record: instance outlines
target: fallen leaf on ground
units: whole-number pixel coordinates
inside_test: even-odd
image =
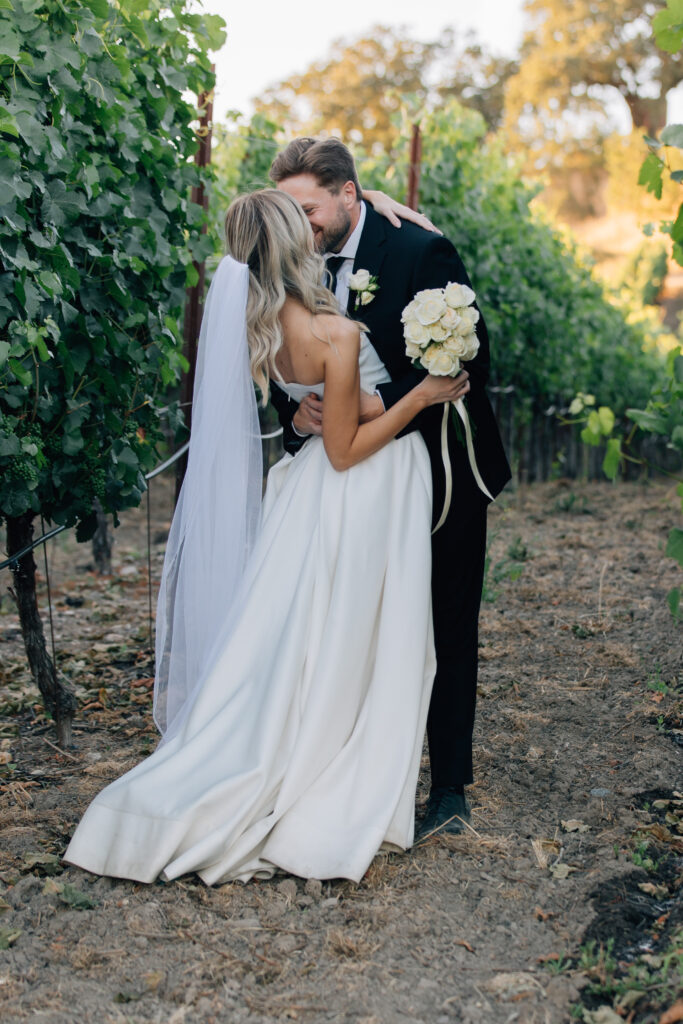
[[[471,944],[465,940],[455,940],[455,945],[461,946],[471,953],[475,954],[475,951]]]
[[[659,1024],[678,1024],[678,1022],[683,1021],[683,1000],[679,1000],[669,1008],[659,1019]]]
[[[570,819],[568,820],[561,820],[561,825],[566,832],[576,832],[583,833],[590,830],[590,826],[586,824],[582,821],[577,819]]]
[[[583,1018],[586,1024],[623,1024],[623,1018],[618,1015],[611,1007],[604,1005],[593,1011],[584,1009],[583,1014]]]
[[[543,987],[530,974],[519,972],[502,972],[489,981],[484,987],[491,993],[505,1000],[515,1000],[530,996]]]
[[[648,882],[639,883],[638,888],[643,892],[654,897],[660,897],[668,895],[668,890],[666,886],[656,884]]]
[[[551,865],[549,870],[555,879],[566,879],[570,873],[575,872],[577,868],[561,862]]]
[[[647,993],[645,991],[636,989],[631,989],[620,995],[615,1005],[616,1005],[619,1011],[627,1011],[636,1005],[641,999],[645,997]]]
[[[7,949],[18,939],[21,934],[21,929],[14,929],[0,928],[0,949]]]
[[[21,868],[23,873],[30,873],[36,868],[47,874],[54,874],[61,870],[60,858],[56,855],[52,854],[47,854],[35,853],[26,855],[22,863]]]

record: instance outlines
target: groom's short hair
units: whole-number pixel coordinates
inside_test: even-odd
[[[336,195],[348,180],[354,183],[358,201],[363,197],[352,154],[342,142],[335,138],[317,139],[310,137],[301,137],[292,141],[277,156],[270,167],[270,178],[276,183],[301,174],[309,174],[315,177],[321,187],[327,189]]]

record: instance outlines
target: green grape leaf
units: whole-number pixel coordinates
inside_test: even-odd
[[[658,434],[666,434],[668,430],[668,422],[666,416],[651,410],[627,409],[627,416],[636,423],[641,429]]]
[[[651,21],[657,45],[662,49],[670,53],[676,53],[683,45],[683,8],[680,0],[668,0],[667,9],[657,12]]]
[[[671,231],[671,236],[674,242],[683,242],[683,204],[680,205],[676,219],[673,224]]]
[[[607,436],[612,433],[615,422],[615,416],[613,412],[609,407],[601,406],[597,412],[600,430],[603,435]]]
[[[683,355],[680,354],[680,348],[677,353],[674,350],[671,368],[672,375],[677,382],[683,384]]]
[[[602,442],[602,435],[599,430],[595,431],[591,430],[590,426],[586,426],[581,432],[580,437],[583,442],[592,446],[599,446]]]
[[[677,561],[679,565],[683,567],[683,529],[677,528],[673,528],[669,534],[665,554]]]
[[[97,18],[106,18],[109,13],[109,5],[108,0],[82,0],[85,6],[89,8]]]
[[[661,140],[664,145],[670,146],[674,146],[678,148],[683,148],[683,124],[669,124],[661,131]]]
[[[661,159],[653,153],[650,153],[641,166],[638,180],[638,184],[646,187],[647,191],[651,192],[659,199],[661,199],[662,193],[662,173],[664,165]]]
[[[619,438],[610,438],[607,443],[607,450],[603,462],[602,467],[605,474],[610,480],[614,480],[618,475],[621,459],[621,443]]]

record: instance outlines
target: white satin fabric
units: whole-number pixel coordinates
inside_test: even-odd
[[[431,474],[422,437],[411,432],[344,473],[333,470],[320,438],[310,438],[295,458],[287,455],[270,471],[260,530],[243,581],[237,620],[224,642],[214,648],[210,665],[177,732],[143,762],[101,792],[86,811],[64,859],[95,873],[150,882],[160,875],[169,880],[195,870],[207,884],[272,875],[277,868],[303,877],[360,879],[383,843],[406,849],[413,841],[415,791],[435,661],[431,622],[430,577]],[[362,385],[372,387],[373,375],[366,368]],[[368,357],[376,371],[376,352]]]

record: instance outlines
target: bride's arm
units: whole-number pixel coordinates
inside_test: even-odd
[[[363,190],[362,197],[373,206],[376,212],[387,218],[394,227],[401,228],[401,218],[413,222],[427,230],[440,234],[442,233],[426,216],[400,203],[380,190]]]
[[[324,373],[325,389],[322,433],[325,450],[334,468],[341,471],[351,467],[380,449],[398,434],[417,414],[430,405],[456,400],[470,390],[466,374],[461,374],[458,378],[427,376],[386,412],[367,423],[359,424],[360,406],[360,380],[358,362],[360,343],[360,330],[351,321],[335,318],[330,333],[331,344],[324,358]]]

